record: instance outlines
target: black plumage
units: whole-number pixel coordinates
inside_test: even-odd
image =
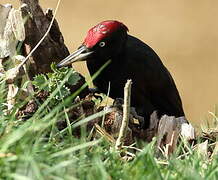
[[[104,32],[110,28],[114,28],[106,35],[102,33],[102,37],[97,36],[97,39],[95,43],[95,33],[91,32],[91,38],[89,32],[82,46],[77,52],[80,51],[79,55],[75,53],[69,58],[69,57],[62,61],[59,65],[59,67],[70,63],[69,62],[81,60],[78,56],[84,55],[90,74],[92,75],[97,71],[109,60],[111,60],[111,62],[94,81],[94,85],[103,93],[107,93],[110,82],[110,97],[115,98],[123,97],[123,89],[127,79],[132,79],[132,87],[131,106],[135,107],[138,114],[144,117],[145,119],[144,127],[147,128],[151,113],[156,110],[160,118],[164,114],[177,117],[184,116],[184,113],[180,96],[173,79],[169,72],[153,49],[139,39],[127,34],[127,27],[120,22],[114,21],[105,21],[94,27],[99,27],[99,25],[105,25]],[[120,23],[115,27],[109,24],[114,22],[115,23]],[[92,29],[88,31],[94,30]]]

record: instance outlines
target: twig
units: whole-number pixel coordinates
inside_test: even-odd
[[[50,24],[45,34],[44,35],[37,44],[31,51],[27,56],[17,67],[18,71],[20,70],[20,69],[27,61],[33,53],[39,46],[43,41],[50,31],[51,28],[55,19],[55,17],[57,13],[58,8],[61,1],[62,0],[58,0],[56,8]]]
[[[126,135],[126,133],[128,126],[129,121],[130,105],[131,90],[131,86],[132,82],[131,80],[127,80],[127,82],[124,89],[124,97],[123,114],[123,118],[119,134],[118,138],[116,142],[115,149],[117,149],[117,150],[121,148],[123,144],[124,139]]]

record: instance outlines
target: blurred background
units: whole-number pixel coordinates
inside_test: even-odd
[[[66,45],[72,53],[82,42],[89,28],[104,20],[114,19],[123,22],[129,29],[129,34],[134,35],[152,47],[160,57],[171,73],[176,83],[183,101],[184,108],[188,119],[196,126],[200,126],[204,121],[212,119],[209,111],[215,112],[215,106],[218,102],[218,48],[218,13],[217,9],[218,5],[218,1],[210,0],[143,0],[131,1],[133,0],[112,0],[108,1],[96,0],[62,0],[57,16],[58,23],[65,39]],[[54,9],[58,0],[41,0],[40,4],[45,9],[49,7]],[[84,75],[87,76],[87,70],[84,64],[78,63],[73,66]],[[19,0],[1,0],[1,4],[9,3],[18,8]]]

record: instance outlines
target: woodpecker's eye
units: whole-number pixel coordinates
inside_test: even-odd
[[[104,47],[105,46],[105,42],[103,41],[99,43],[100,48],[101,47]]]

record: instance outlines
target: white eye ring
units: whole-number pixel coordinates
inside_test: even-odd
[[[101,47],[104,47],[106,43],[103,41],[99,43],[100,48]]]

